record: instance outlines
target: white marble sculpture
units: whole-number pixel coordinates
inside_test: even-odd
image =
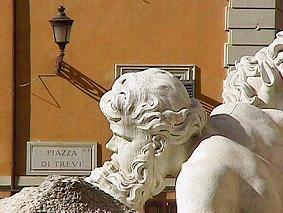
[[[219,106],[213,111],[208,119],[204,110],[196,99],[190,99],[182,83],[168,72],[156,69],[150,69],[137,73],[125,74],[115,81],[111,91],[107,92],[102,98],[100,104],[101,109],[109,121],[113,136],[105,147],[113,151],[110,161],[105,162],[103,166],[94,170],[86,180],[100,188],[128,206],[141,211],[146,200],[161,192],[165,188],[164,179],[168,175],[177,177],[176,186],[177,213],[230,212],[267,212],[278,213],[283,212],[283,127],[282,97],[281,54],[280,49],[283,45],[280,33],[275,41],[267,48],[262,50],[253,57],[244,57],[237,65],[237,69],[229,74],[226,80],[223,96],[226,103]]]
[[[224,82],[224,88],[222,96],[223,96],[224,103],[231,102],[239,102],[239,101],[251,104],[260,108],[273,108],[283,110],[283,81],[282,77],[283,73],[283,31],[276,34],[276,38],[268,47],[264,47],[253,56],[245,56],[240,59],[240,62],[235,63],[237,69],[231,71]]]
[[[104,163],[102,168],[95,169],[87,180],[102,189],[130,207],[141,210],[146,200],[159,193],[164,189],[165,185],[164,180],[167,175],[172,175],[176,176],[179,172],[182,164],[188,157],[192,148],[193,144],[187,143],[189,138],[199,135],[206,121],[206,114],[197,100],[189,98],[186,90],[180,81],[167,72],[156,69],[150,69],[142,72],[125,74],[115,81],[111,91],[107,92],[102,98],[100,104],[101,109],[109,121],[113,136],[105,147],[113,151],[112,160]]]

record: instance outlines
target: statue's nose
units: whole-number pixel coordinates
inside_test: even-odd
[[[117,147],[115,136],[113,136],[108,142],[106,145],[106,148],[116,153],[117,153],[118,150]]]

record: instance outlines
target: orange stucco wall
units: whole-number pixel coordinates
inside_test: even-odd
[[[0,49],[1,47],[0,54],[0,101],[1,105],[0,109],[0,176],[7,176],[11,175],[11,170],[12,136],[12,74],[12,32],[13,34],[12,27],[12,1],[0,0]]]
[[[34,0],[26,1],[20,0],[17,7],[18,19],[23,21],[16,24],[19,32],[17,47],[21,49],[17,61],[18,70],[17,88],[19,95],[17,99],[17,138],[16,142],[17,150],[17,175],[25,175],[25,149],[27,140],[39,141],[95,141],[102,145],[102,161],[109,158],[110,153],[104,149],[105,144],[111,135],[107,122],[98,107],[101,94],[110,88],[114,80],[114,64],[195,64],[199,67],[201,74],[201,94],[217,101],[221,101],[222,81],[226,73],[223,67],[223,46],[226,41],[226,34],[224,30],[224,9],[227,4],[227,0],[210,1],[204,0],[156,0],[152,1],[134,0],[82,0],[78,1],[70,0]],[[53,40],[52,31],[48,20],[56,15],[56,8],[62,4],[66,9],[67,15],[75,20],[72,30],[71,43],[67,46],[64,60],[67,64],[67,70],[71,73],[69,80],[58,76],[36,78],[40,74],[55,74],[54,64],[59,51]],[[19,86],[33,79],[32,84],[27,86]],[[0,163],[0,176],[3,169]]]

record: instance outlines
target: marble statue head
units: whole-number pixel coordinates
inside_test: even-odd
[[[167,175],[177,175],[180,169],[181,165],[188,157],[183,145],[189,143],[191,137],[198,136],[206,123],[206,114],[199,102],[195,99],[190,99],[188,94],[181,81],[168,72],[158,69],[149,69],[144,71],[135,73],[128,73],[123,75],[115,81],[111,90],[102,97],[100,104],[101,110],[109,121],[113,136],[105,147],[112,151],[111,161],[106,162],[102,168],[93,171],[92,175],[87,180],[90,182],[99,182],[101,188],[108,193],[127,205],[136,209],[142,207],[146,200],[159,193],[165,188],[164,180]]]
[[[236,69],[230,72],[224,82],[224,87],[222,95],[224,103],[241,101],[261,108],[270,108],[283,109],[283,104],[282,102],[283,94],[280,89],[283,85],[282,75],[283,77],[283,32],[279,32],[276,39],[267,47],[263,48],[256,53],[255,56],[245,56],[240,59],[240,61],[235,63]]]

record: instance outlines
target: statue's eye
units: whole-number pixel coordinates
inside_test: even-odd
[[[122,96],[126,101],[126,93],[124,92],[120,92],[119,95]]]
[[[123,79],[121,82],[121,84],[124,84],[126,80],[127,79]]]
[[[127,141],[128,142],[132,142],[132,138],[122,135],[116,133],[112,133],[117,137],[122,138],[122,139]]]

